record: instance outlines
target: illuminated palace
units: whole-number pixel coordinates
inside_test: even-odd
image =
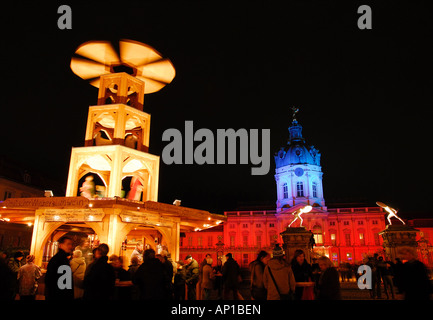
[[[385,212],[382,207],[364,207],[326,208],[322,184],[322,169],[320,165],[320,152],[313,146],[307,145],[302,133],[302,127],[296,119],[296,111],[289,129],[289,137],[287,145],[281,148],[274,156],[276,165],[275,176],[277,191],[277,198],[275,210],[233,211],[224,212],[227,220],[218,227],[196,232],[184,233],[180,240],[180,254],[182,258],[191,253],[200,262],[208,252],[217,259],[230,251],[242,267],[246,267],[255,258],[260,250],[271,252],[274,244],[283,242],[280,234],[294,221],[291,227],[299,227],[301,221],[292,214],[307,205],[312,206],[312,210],[302,215],[302,226],[313,233],[315,242],[313,255],[327,255],[336,266],[343,262],[358,263],[367,255],[383,254],[382,238],[379,233],[386,228]],[[413,219],[407,223],[421,231],[417,235],[419,246],[420,260],[432,267],[432,246],[430,241],[433,237],[432,220]],[[401,224],[396,220],[395,224]]]

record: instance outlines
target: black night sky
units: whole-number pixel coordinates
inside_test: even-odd
[[[176,69],[176,76],[172,83],[157,93],[146,95],[144,110],[152,115],[150,153],[160,155],[167,142],[160,140],[164,131],[172,127],[184,131],[185,120],[194,120],[194,129],[209,128],[215,133],[218,128],[271,129],[271,170],[266,176],[250,176],[251,165],[165,165],[161,158],[159,201],[169,203],[181,198],[183,206],[203,209],[218,213],[235,209],[239,203],[276,203],[273,153],[286,143],[291,119],[290,106],[300,106],[299,120],[308,143],[321,151],[325,200],[330,208],[334,202],[361,203],[374,206],[376,201],[382,201],[400,210],[399,215],[405,219],[420,215],[429,216],[433,191],[432,112],[432,9],[428,2],[371,1],[294,1],[284,5],[271,1],[199,1],[81,2],[41,2],[11,4],[1,10],[1,68],[2,84],[0,124],[1,153],[45,173],[66,184],[71,148],[83,146],[88,107],[97,103],[97,90],[72,72],[69,66],[71,56],[79,45],[90,40],[110,40],[115,44],[121,39],[133,39],[150,45],[172,61]],[[373,14],[373,30],[361,30],[357,28],[358,6],[370,4]],[[57,28],[58,8],[63,3],[72,7],[72,30],[61,30]]]

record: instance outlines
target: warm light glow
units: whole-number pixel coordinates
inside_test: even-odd
[[[60,216],[56,215],[54,216],[54,220],[58,221],[60,218]]]
[[[208,218],[209,222],[211,219],[209,216]]]
[[[30,222],[26,224],[29,226],[30,228],[33,224]]]
[[[125,173],[128,172],[134,172],[144,168],[144,167],[141,161],[134,159],[130,161],[124,166],[124,167],[122,171]]]
[[[300,212],[303,213],[307,213],[311,211],[312,210],[312,206],[308,205],[300,209]]]
[[[87,206],[91,208],[92,206],[93,208],[93,203],[92,205],[91,203]]]
[[[99,155],[94,155],[96,156],[91,157],[86,161],[89,166],[93,169],[96,170],[105,171],[109,171],[111,170],[111,166],[108,162],[103,156]]]

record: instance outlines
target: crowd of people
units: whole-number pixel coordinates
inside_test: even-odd
[[[354,274],[357,280],[361,275],[357,273],[357,265],[343,264],[336,268],[329,258],[322,256],[308,264],[304,251],[296,250],[292,259],[288,262],[282,249],[277,243],[271,253],[264,251],[259,252],[257,258],[249,266],[249,279],[243,279],[240,266],[233,258],[231,253],[226,253],[224,264],[219,258],[215,265],[210,253],[200,263],[188,254],[183,261],[173,261],[169,253],[163,249],[158,255],[153,249],[143,250],[143,245],[139,242],[130,258],[130,265],[125,270],[122,256],[113,255],[108,256],[109,248],[107,244],[101,244],[93,249],[93,259],[89,260],[84,257],[82,248],[78,247],[73,248],[73,240],[66,235],[58,239],[58,251],[49,261],[44,281],[45,285],[44,295],[46,300],[177,300],[244,299],[240,291],[242,283],[249,282],[250,296],[253,300],[336,300],[342,299],[340,281],[348,281]],[[388,299],[395,299],[395,293],[403,293],[406,299],[428,300],[432,290],[426,267],[416,259],[416,252],[410,248],[400,248],[400,255],[405,263],[398,259],[396,263],[385,261],[376,254],[363,262],[371,268],[371,298],[381,298],[381,284]],[[34,264],[35,257],[18,251],[7,261],[5,256],[0,256],[0,300],[15,299],[18,294],[20,300],[35,300],[38,289],[38,280],[43,276],[40,267]],[[70,272],[59,271],[62,266],[70,266]]]

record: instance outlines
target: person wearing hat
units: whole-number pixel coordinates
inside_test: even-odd
[[[199,278],[199,266],[198,262],[194,259],[193,259],[191,255],[187,255],[184,261],[185,261],[185,267],[184,265],[185,273],[185,281],[187,288],[187,299],[190,300],[196,300],[196,288]]]
[[[37,290],[38,286],[38,280],[42,275],[41,269],[36,265],[34,263],[35,255],[28,255],[26,258],[26,264],[19,269],[17,277],[19,284],[19,290],[20,300],[35,300]]]
[[[282,248],[277,243],[273,250],[273,257],[269,261],[264,271],[263,276],[263,281],[264,285],[267,290],[267,300],[289,300],[294,293],[296,284],[294,275],[290,265],[284,258],[284,253]]]
[[[8,266],[11,271],[12,271],[13,275],[13,282],[12,286],[13,292],[13,297],[17,296],[18,290],[18,284],[17,277],[19,269],[24,265],[24,260],[23,262],[24,254],[22,251],[18,251],[14,253],[13,257],[9,259]]]

